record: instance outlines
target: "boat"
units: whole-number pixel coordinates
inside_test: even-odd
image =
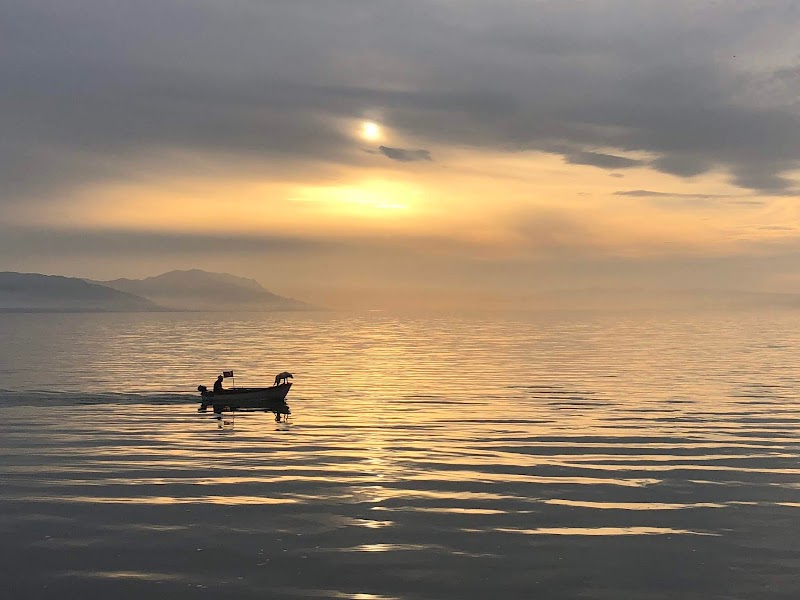
[[[285,399],[293,384],[283,377],[280,382],[276,376],[276,384],[270,387],[248,388],[237,388],[225,389],[216,392],[207,390],[206,386],[201,385],[197,388],[201,395],[201,405],[197,412],[206,412],[208,407],[212,407],[214,413],[219,415],[223,412],[246,411],[257,411],[274,412],[277,421],[291,414],[289,407],[286,403]],[[284,373],[290,377],[289,373]]]

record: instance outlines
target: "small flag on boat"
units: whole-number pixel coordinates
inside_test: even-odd
[[[223,371],[223,377],[226,378],[232,377],[234,376],[234,372],[232,371]]]

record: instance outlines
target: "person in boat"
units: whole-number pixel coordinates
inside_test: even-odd
[[[223,380],[223,376],[219,375],[215,383],[214,382],[213,391],[215,393],[220,393],[224,391],[222,386]]]

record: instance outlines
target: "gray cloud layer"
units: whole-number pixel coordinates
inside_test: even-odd
[[[146,0],[128,1],[75,0],[47,3],[0,0],[0,113],[4,122],[0,147],[0,203],[12,203],[89,181],[135,176],[138,163],[163,150],[188,150],[263,160],[265,171],[277,162],[301,167],[324,161],[356,164],[367,159],[337,121],[379,111],[390,126],[424,141],[427,146],[455,144],[498,150],[540,150],[562,154],[568,162],[615,170],[643,164],[613,152],[640,152],[654,157],[646,163],[660,171],[687,178],[715,169],[727,171],[735,185],[765,193],[780,193],[794,186],[786,174],[800,165],[800,120],[797,101],[800,75],[785,41],[800,25],[800,5],[793,0],[699,3],[693,0],[496,1],[463,0],[457,3],[423,0],[412,3],[341,0],[283,2]],[[387,146],[382,154],[397,160],[428,160],[425,155]]]
[[[572,164],[594,166],[606,169],[623,169],[636,167],[645,164],[643,161],[608,154],[584,151],[585,152],[578,152],[566,155],[566,161]]]

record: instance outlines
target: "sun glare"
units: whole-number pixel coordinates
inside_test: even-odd
[[[361,130],[361,134],[363,138],[372,141],[378,140],[380,138],[381,134],[380,126],[376,123],[372,121],[366,121],[362,123]]]
[[[402,215],[411,216],[415,211],[415,207],[421,192],[412,186],[381,180],[371,180],[352,185],[330,186],[311,186],[303,189],[294,197],[295,201],[314,204],[337,213],[347,214],[351,216],[382,218]]]

